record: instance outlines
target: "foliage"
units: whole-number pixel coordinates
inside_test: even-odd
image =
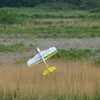
[[[15,34],[14,37],[14,38],[18,38],[17,35],[18,34],[22,35],[27,38],[27,37],[31,36],[32,37],[47,38],[45,37],[52,38],[85,38],[96,37],[100,37],[100,33],[99,35],[100,29],[100,23],[99,25],[100,19],[100,13],[89,13],[89,9],[88,11],[76,10],[61,10],[55,9],[37,8],[8,8],[10,11],[10,9],[14,12],[16,12],[18,16],[18,20],[21,19],[24,21],[19,23],[18,22],[18,21],[13,24],[10,24],[5,27],[7,28],[2,27],[1,23],[0,26],[0,34]],[[8,36],[9,38],[9,35]]]
[[[12,12],[10,9],[2,8],[0,10],[0,23],[4,24],[5,25],[9,24],[13,24],[17,21],[15,12]]]
[[[56,8],[59,9],[57,8],[62,8],[60,9],[64,8],[62,4],[62,7],[58,5],[61,3],[65,3],[64,4],[66,3],[69,7],[69,8],[73,6],[72,5],[76,7],[77,8],[84,8],[82,9],[91,8],[100,7],[100,0],[7,0],[3,1],[5,0],[0,0],[0,7],[24,7],[22,6],[27,7],[34,7],[41,4],[54,3],[55,7]],[[47,5],[53,7],[54,9],[54,6],[50,5]]]
[[[100,8],[94,8],[96,9],[92,9],[88,12],[93,13],[100,13]]]
[[[66,60],[77,60],[86,59],[96,54],[96,53],[92,51],[87,49],[85,50],[79,50],[72,49],[68,50],[59,50],[59,52],[56,57],[59,58]]]
[[[85,9],[93,8],[97,8],[98,7],[99,9],[100,5],[100,0],[79,0],[81,1],[80,8]]]

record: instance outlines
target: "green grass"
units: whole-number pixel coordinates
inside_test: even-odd
[[[100,67],[100,57],[98,56],[97,58],[98,53],[100,53],[100,52],[99,48],[98,50],[94,50],[94,51],[88,49],[80,50],[72,49],[68,50],[64,50],[60,49],[58,54],[53,57],[55,59],[60,59],[64,61],[70,61],[68,62],[72,61],[70,62],[83,61],[87,61],[92,62],[90,63],[96,66],[96,67]]]
[[[53,9],[37,8],[7,8],[16,12],[18,16],[17,17],[22,20],[21,21],[17,23],[11,25],[7,25],[4,28],[2,24],[0,24],[0,34],[30,34],[31,37],[44,38],[78,38],[87,38],[96,37],[100,37],[100,23],[99,25],[100,19],[100,13],[90,13],[89,11],[73,10],[57,10]]]
[[[83,19],[73,20],[75,19],[71,20],[60,20],[54,21],[56,20],[51,20],[45,21],[45,18],[44,20],[28,19],[28,23],[25,22],[24,24],[16,25],[10,25],[5,28],[1,27],[0,30],[1,33],[0,34],[4,33],[7,34],[33,34],[30,36],[34,37],[45,38],[45,37],[54,38],[81,38],[98,37],[100,37],[100,33],[99,35],[100,30],[100,26],[98,22],[100,21],[100,19],[95,20],[91,19]]]
[[[31,18],[91,18],[92,16],[92,18],[96,16],[98,16],[98,19],[100,17],[100,13],[94,13],[96,14],[89,13],[89,11],[74,10],[68,10],[70,9],[66,10],[61,10],[57,9],[59,10],[55,9],[41,8],[42,7],[38,8],[37,7],[35,8],[26,8],[22,7],[24,8],[8,8],[11,9],[14,11],[17,11],[15,12],[19,15],[18,16],[22,17]]]
[[[34,46],[30,46],[26,47],[24,44],[20,43],[21,44],[16,44],[8,46],[4,45],[0,45],[0,52],[18,52],[30,50],[30,49],[34,48]]]
[[[21,95],[12,94],[14,95],[4,96],[0,95],[0,100],[96,100],[100,100],[100,95],[96,95],[92,97],[91,98],[85,95],[81,96],[75,95],[61,95],[47,96],[35,96],[25,97]],[[41,98],[42,99],[40,99],[40,98]]]
[[[63,60],[67,60],[74,61],[78,60],[87,59],[96,55],[96,53],[97,52],[86,49],[87,50],[79,50],[71,49],[69,50],[59,50],[59,53],[56,55],[54,56],[57,58],[59,58]]]
[[[94,9],[90,9],[89,12],[92,13],[100,13],[100,8],[96,8]]]

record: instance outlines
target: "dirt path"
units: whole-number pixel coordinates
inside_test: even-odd
[[[42,50],[43,49],[48,49],[50,47],[54,46],[58,48],[59,49],[66,49],[64,50],[73,49],[88,49],[95,50],[100,49],[100,38],[96,38],[84,39],[70,39],[56,38],[57,39],[52,38],[48,38],[38,39],[40,38],[34,39],[34,38],[32,39],[5,39],[7,40],[0,39],[0,44],[9,45],[15,44],[18,43],[22,43],[26,45],[27,46],[32,45],[38,47]],[[35,49],[32,50],[28,52],[24,52],[24,51],[20,53],[21,52],[17,53],[0,53],[0,63],[13,62],[13,60],[19,59],[23,59],[23,57],[31,56],[35,54],[34,53]]]
[[[84,39],[70,39],[56,38],[57,39],[51,38],[46,38],[42,39],[36,38],[38,39],[7,39],[3,41],[4,40],[0,41],[0,44],[9,45],[15,44],[18,43],[22,43],[26,45],[27,46],[32,44],[33,45],[41,48],[42,49],[46,49],[50,47],[55,46],[59,49],[65,49],[65,50],[73,48],[74,49],[92,49],[90,50],[100,49],[100,38],[96,38]]]

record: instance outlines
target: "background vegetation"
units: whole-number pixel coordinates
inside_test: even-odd
[[[93,8],[100,7],[100,0],[94,0],[96,1],[92,0],[7,0],[3,1],[5,0],[0,0],[0,7],[23,7],[21,6],[28,7],[34,7],[41,4],[51,3],[49,7],[53,6],[54,7],[53,5],[55,4],[55,8],[62,9],[64,9],[64,6],[60,7],[62,6],[58,6],[57,8],[56,4],[59,3],[66,3],[66,7],[67,6],[71,8],[78,8],[82,9]]]
[[[37,38],[35,37],[42,38],[47,38],[45,37],[52,38],[85,38],[96,37],[100,37],[100,33],[99,35],[100,29],[100,16],[99,9],[82,11],[80,10],[59,10],[55,9],[37,8],[2,8],[4,9],[0,9],[1,16],[0,17],[1,21],[0,22],[0,34],[26,34],[26,38]],[[3,26],[6,24],[6,27]],[[96,13],[93,12],[96,11]],[[12,13],[15,12],[17,13]],[[10,15],[9,13],[10,11]],[[17,36],[16,38],[18,38]],[[15,16],[17,17],[14,17]]]
[[[1,23],[5,25],[9,24],[13,24],[13,23],[17,22],[16,19],[16,14],[9,9],[5,9],[3,8],[1,9],[0,10],[0,23]]]

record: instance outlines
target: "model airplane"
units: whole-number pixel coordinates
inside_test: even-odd
[[[48,66],[46,62],[46,60],[53,56],[54,55],[58,53],[58,50],[54,47],[52,47],[48,49],[43,51],[39,51],[41,50],[38,48],[37,49],[38,54],[36,54],[36,56],[30,59],[29,59],[27,63],[29,67],[33,66],[43,61],[47,68],[43,73],[43,75],[45,75],[49,74],[49,73],[54,71],[56,68],[55,66],[49,67]]]

